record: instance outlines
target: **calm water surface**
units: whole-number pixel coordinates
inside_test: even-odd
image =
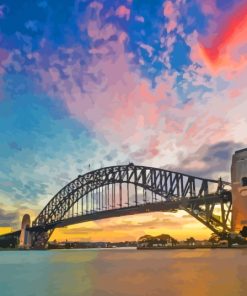
[[[228,296],[247,295],[247,249],[239,250],[222,249],[214,250],[201,249],[193,250],[176,250],[138,251],[134,249],[93,249],[89,250],[61,250],[39,251],[0,251],[0,296],[7,296],[80,296],[114,296],[128,295],[133,296],[150,296],[195,295],[202,296],[207,295]]]

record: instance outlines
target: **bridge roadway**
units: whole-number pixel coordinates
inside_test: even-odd
[[[231,201],[230,195],[223,197],[220,195],[215,195],[213,196],[209,196],[199,200],[198,199],[190,200],[189,201],[185,199],[184,200],[163,202],[149,203],[141,205],[102,211],[97,211],[83,215],[79,215],[51,223],[44,226],[38,226],[28,227],[27,230],[31,232],[36,231],[47,231],[56,228],[60,228],[80,223],[110,218],[139,214],[153,212],[176,212],[179,210],[184,210],[191,206],[198,206],[206,204],[210,205],[213,203],[220,204],[224,198],[224,202]],[[0,236],[0,237],[16,236],[20,235],[21,230],[17,231]]]
[[[171,201],[161,202],[142,204],[142,205],[126,207],[109,210],[101,211],[97,211],[90,213],[71,217],[52,223],[46,225],[45,229],[47,230],[54,228],[59,228],[67,226],[84,222],[99,220],[109,218],[111,218],[137,214],[153,212],[177,212],[178,210],[182,210],[192,206],[198,206],[207,204],[210,205],[213,203],[220,204],[224,198],[224,202],[231,201],[229,194],[227,197],[223,197],[220,195],[215,195],[213,196],[209,196],[204,198],[191,200],[183,199],[185,200]],[[44,229],[44,227],[40,226],[34,226],[29,228],[30,231],[35,230],[40,228]]]

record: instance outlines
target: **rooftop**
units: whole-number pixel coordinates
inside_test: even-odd
[[[245,149],[241,149],[234,152],[236,153],[238,153],[242,152],[247,151],[247,148],[243,148]]]

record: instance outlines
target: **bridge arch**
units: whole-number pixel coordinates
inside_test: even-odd
[[[48,238],[55,227],[60,227],[81,222],[106,218],[146,212],[147,211],[168,211],[182,209],[186,211],[208,227],[213,231],[217,233],[230,230],[229,221],[229,217],[231,206],[231,195],[223,188],[230,183],[221,181],[196,177],[189,175],[162,169],[144,166],[139,166],[132,164],[126,165],[122,165],[107,167],[95,170],[79,176],[61,189],[48,203],[33,222],[33,228],[38,232],[49,232]],[[213,214],[215,207],[218,203],[222,211],[220,219]],[[129,186],[132,186],[133,193],[130,197]],[[140,187],[144,193],[140,195]],[[151,194],[147,198],[147,191]]]

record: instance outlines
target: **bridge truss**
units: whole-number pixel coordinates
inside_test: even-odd
[[[49,202],[34,221],[31,229],[34,246],[39,247],[45,244],[56,227],[61,227],[82,222],[147,212],[162,211],[171,211],[184,210],[209,228],[214,232],[219,234],[231,231],[231,215],[232,203],[231,192],[226,190],[227,182],[201,178],[157,168],[129,164],[109,167],[98,169],[79,176],[59,191]]]

